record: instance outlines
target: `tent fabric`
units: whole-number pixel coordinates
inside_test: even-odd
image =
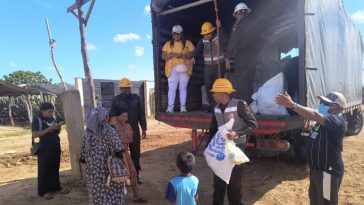
[[[310,107],[317,107],[319,102],[317,96],[324,95],[334,91],[340,92],[344,94],[347,100],[347,107],[361,104],[362,96],[362,76],[363,54],[362,40],[360,34],[353,24],[343,8],[343,4],[341,0],[305,0],[305,24],[306,48],[305,55],[307,91],[307,105]]]

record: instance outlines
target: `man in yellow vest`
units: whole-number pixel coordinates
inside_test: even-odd
[[[214,106],[214,102],[210,91],[212,88],[213,83],[216,79],[225,75],[225,70],[224,66],[225,58],[225,48],[227,44],[227,40],[226,35],[223,30],[219,28],[219,39],[217,35],[216,28],[209,22],[204,22],[201,27],[201,32],[200,34],[204,36],[198,43],[195,51],[191,60],[195,64],[195,58],[202,53],[204,62],[204,77],[206,94],[207,94],[210,107],[209,111],[213,111],[212,110]],[[217,21],[217,26],[220,27],[220,23],[221,22]],[[218,65],[220,63],[220,70],[219,72]]]
[[[236,91],[233,87],[230,81],[224,78],[218,78],[214,83],[211,90],[213,93],[213,97],[216,103],[213,118],[211,122],[209,134],[210,136],[209,140],[211,140],[217,132],[218,128],[226,123],[232,118],[235,120],[231,130],[228,132],[227,136],[230,140],[234,140],[239,148],[244,149],[246,141],[246,135],[250,133],[253,130],[257,128],[257,122],[254,116],[251,112],[246,102],[241,100],[235,99],[231,97],[231,93]],[[232,171],[229,184],[214,174],[214,182],[213,205],[223,205],[225,193],[227,190],[227,193],[229,204],[242,205],[242,186],[243,164],[239,165],[235,165]]]

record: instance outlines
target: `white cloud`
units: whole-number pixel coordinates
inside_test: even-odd
[[[113,38],[114,42],[123,43],[129,41],[135,40],[139,40],[140,38],[141,37],[137,34],[133,33],[130,33],[126,34],[118,34]]]
[[[144,9],[144,14],[150,14],[151,9],[149,4],[145,6]]]
[[[17,68],[17,64],[14,62],[12,61],[8,63],[9,66],[13,68]]]
[[[92,51],[96,50],[96,46],[94,44],[88,43],[87,45],[87,49],[88,51]]]
[[[138,46],[135,47],[135,52],[136,56],[140,57],[141,56],[144,54],[144,47]]]
[[[130,69],[132,69],[136,68],[136,65],[135,64],[132,64],[128,65],[129,70]]]
[[[151,35],[150,34],[146,34],[146,38],[149,39],[151,39]]]
[[[359,24],[364,23],[364,10],[360,10],[356,12],[351,15],[351,18],[354,22]]]

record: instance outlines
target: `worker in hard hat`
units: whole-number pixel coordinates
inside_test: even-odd
[[[251,13],[251,9],[249,8],[248,7],[245,3],[241,2],[236,5],[234,9],[233,15],[236,20],[234,24],[233,23],[232,31],[235,31],[237,26],[240,21]]]
[[[250,56],[248,57],[244,54],[254,53],[249,51],[252,48],[249,46],[245,37],[248,35],[249,30],[246,26],[249,22],[251,26],[251,13],[252,11],[245,3],[241,2],[236,5],[232,14],[236,20],[232,27],[232,29],[226,51],[225,65],[227,72],[226,77],[232,82],[235,87],[243,88],[245,89],[239,89],[239,94],[234,96],[242,99],[249,103],[251,102],[251,96],[253,92],[253,86],[252,86],[255,75],[255,71],[251,69],[254,66],[247,63],[257,56]],[[235,67],[232,70],[232,64]],[[243,81],[242,82],[241,77],[243,77]]]
[[[204,65],[204,76],[205,88],[208,99],[210,106],[209,111],[213,111],[212,110],[214,106],[214,102],[210,91],[212,88],[213,83],[216,79],[225,75],[225,70],[224,65],[226,45],[227,43],[226,35],[223,29],[221,29],[221,24],[219,20],[216,23],[219,30],[219,40],[217,34],[217,29],[212,23],[208,22],[204,22],[201,27],[201,31],[200,33],[203,37],[198,43],[195,51],[193,55],[192,62],[196,63],[196,58],[201,54],[203,55]],[[220,71],[218,68],[218,64],[220,64]]]
[[[139,176],[139,171],[141,170],[140,159],[140,144],[141,138],[139,126],[140,125],[142,132],[142,137],[146,139],[146,134],[147,126],[144,108],[143,104],[139,96],[131,93],[131,86],[132,88],[131,81],[127,78],[122,78],[119,82],[119,86],[121,93],[113,98],[110,113],[119,113],[123,110],[128,110],[128,122],[132,128],[133,132],[133,141],[130,145],[130,151],[133,162],[136,170],[137,170],[137,174],[138,184],[143,183],[141,178]]]
[[[275,101],[278,105],[282,105],[292,110],[305,119],[317,122],[312,127],[309,137],[306,137],[305,141],[306,145],[305,154],[310,170],[310,174],[309,178],[310,182],[308,192],[310,200],[310,205],[319,205],[324,204],[337,205],[338,201],[339,191],[345,170],[344,169],[344,163],[342,158],[343,144],[343,139],[347,130],[347,124],[346,120],[342,114],[343,110],[347,107],[346,98],[341,92],[331,92],[324,96],[317,96],[320,101],[317,110],[299,104],[293,101],[287,92],[285,92],[276,96]]]
[[[218,78],[214,83],[211,92],[213,92],[213,97],[216,103],[213,118],[211,122],[209,135],[211,140],[217,132],[218,128],[228,122],[232,118],[234,118],[234,123],[231,130],[228,132],[227,136],[230,140],[234,140],[239,148],[244,149],[246,141],[246,135],[250,133],[253,130],[257,128],[257,122],[254,116],[251,112],[248,105],[245,101],[236,99],[231,97],[231,93],[236,91],[229,80],[225,78]],[[214,174],[214,180],[213,205],[224,205],[224,198],[226,190],[228,198],[229,204],[242,205],[242,190],[243,164],[239,165],[235,165],[232,172],[229,184]]]
[[[174,25],[172,28],[172,40],[165,43],[162,49],[162,59],[166,61],[165,66],[165,74],[168,79],[168,106],[166,112],[173,113],[177,87],[179,88],[180,112],[187,112],[186,102],[187,94],[187,87],[189,79],[192,74],[192,70],[193,64],[189,61],[195,48],[192,42],[184,39],[182,26],[178,25]]]

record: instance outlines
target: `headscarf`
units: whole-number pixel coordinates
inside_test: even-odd
[[[106,120],[107,115],[108,117],[108,112],[105,108],[101,107],[94,107],[96,108],[91,108],[86,117],[86,125],[87,129],[91,131],[94,135],[99,136],[103,135],[104,129],[107,125]]]

